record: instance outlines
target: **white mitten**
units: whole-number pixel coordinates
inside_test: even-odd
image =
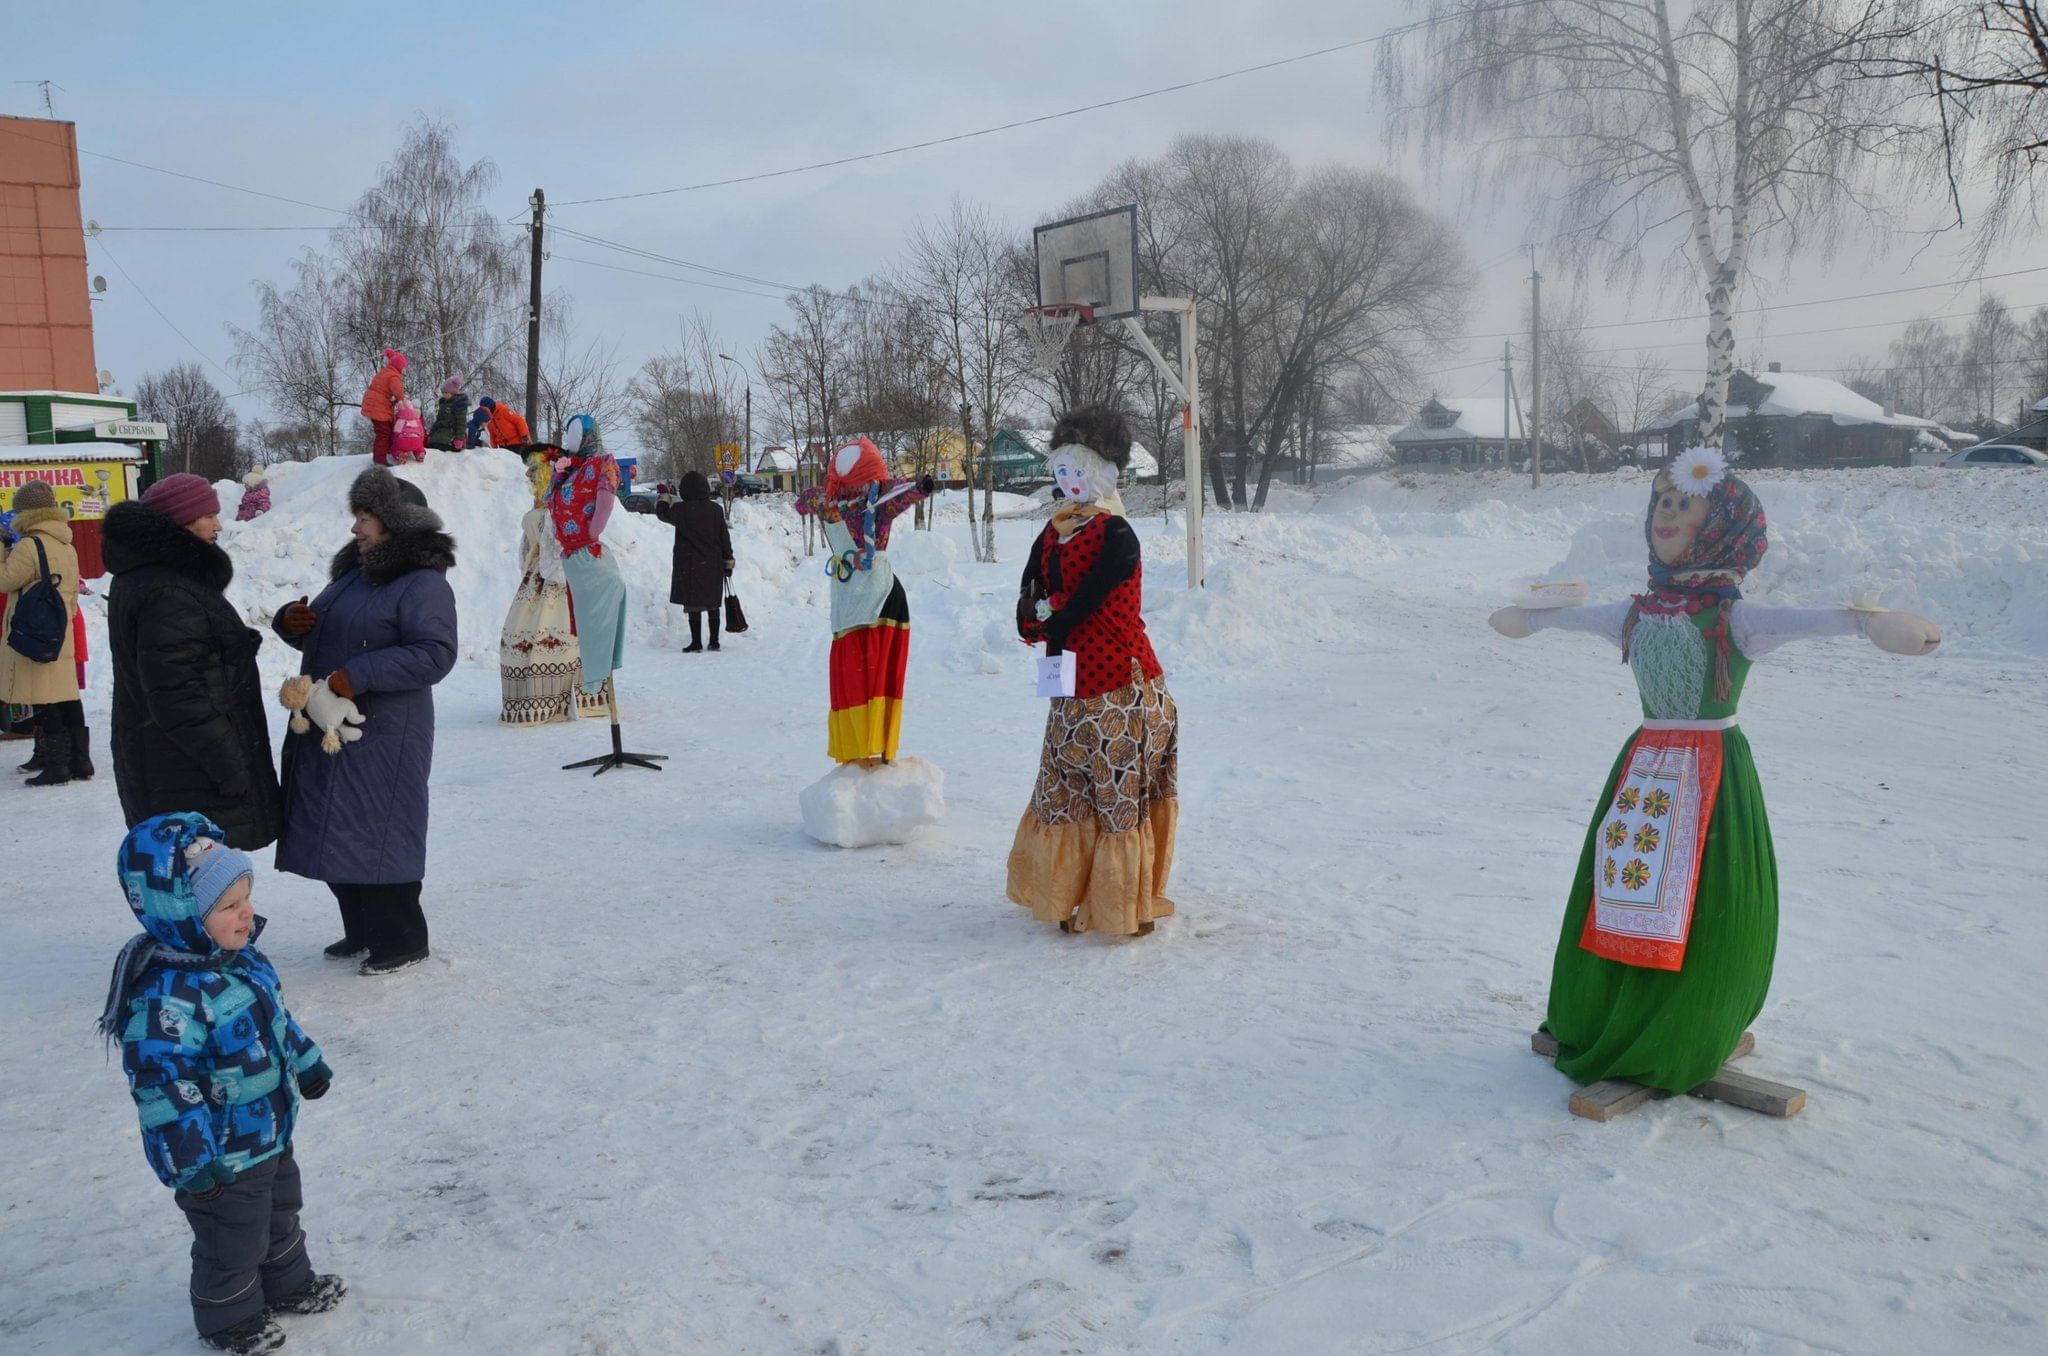
[[[1881,649],[1894,654],[1917,656],[1928,654],[1940,645],[1943,637],[1939,626],[1927,619],[1905,612],[1885,612],[1869,616],[1865,632],[1869,640]]]
[[[362,736],[361,726],[365,719],[353,701],[335,694],[326,680],[322,679],[312,684],[306,695],[305,713],[324,732],[320,747],[329,754],[338,752],[343,743],[358,741]]]
[[[1488,619],[1489,626],[1502,636],[1513,639],[1526,638],[1534,633],[1526,610],[1519,606],[1508,606],[1495,611]]]

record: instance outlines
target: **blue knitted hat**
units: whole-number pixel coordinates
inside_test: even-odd
[[[218,904],[221,897],[239,880],[253,877],[253,861],[247,854],[221,843],[205,846],[210,840],[200,839],[188,851],[188,860],[191,864],[190,880],[196,907],[196,915],[202,922]]]

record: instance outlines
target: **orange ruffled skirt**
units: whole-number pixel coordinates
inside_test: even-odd
[[[1072,930],[1128,935],[1175,910],[1164,894],[1171,870],[1177,821],[1178,712],[1162,680],[1141,680],[1128,687],[1092,698],[1052,699],[1034,794],[1018,826],[1008,862],[1007,897],[1044,922],[1071,920]]]

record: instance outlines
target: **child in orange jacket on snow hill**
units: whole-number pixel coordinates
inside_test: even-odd
[[[530,442],[531,436],[528,421],[514,409],[488,396],[478,402],[478,411],[488,410],[488,430],[491,447],[500,449],[522,448]]]
[[[369,383],[362,400],[361,414],[372,423],[374,432],[373,459],[376,465],[390,464],[392,449],[391,442],[398,403],[405,399],[402,374],[409,363],[406,355],[397,350],[388,348],[382,351],[387,363]]]

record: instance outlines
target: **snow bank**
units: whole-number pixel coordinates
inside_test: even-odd
[[[1771,549],[1746,590],[1749,596],[1802,606],[1826,606],[1877,590],[1884,605],[1929,615],[1947,630],[1951,649],[2048,653],[2048,474],[2025,470],[1997,473],[1911,468],[1756,472],[1748,477],[1762,499],[1771,524]],[[1534,557],[1530,568],[1548,577],[1582,577],[1596,601],[1641,587],[1646,553],[1641,524],[1647,501],[1647,476],[1640,472],[1555,476],[1534,492],[1524,478],[1502,474],[1380,476],[1357,482],[1321,500],[1320,514],[1369,508],[1392,541],[1405,537],[1569,539],[1566,555],[1545,572]]]
[[[821,843],[845,849],[904,843],[916,829],[935,822],[944,814],[944,774],[939,768],[913,756],[872,770],[851,764],[840,766],[798,794],[805,831]]]

